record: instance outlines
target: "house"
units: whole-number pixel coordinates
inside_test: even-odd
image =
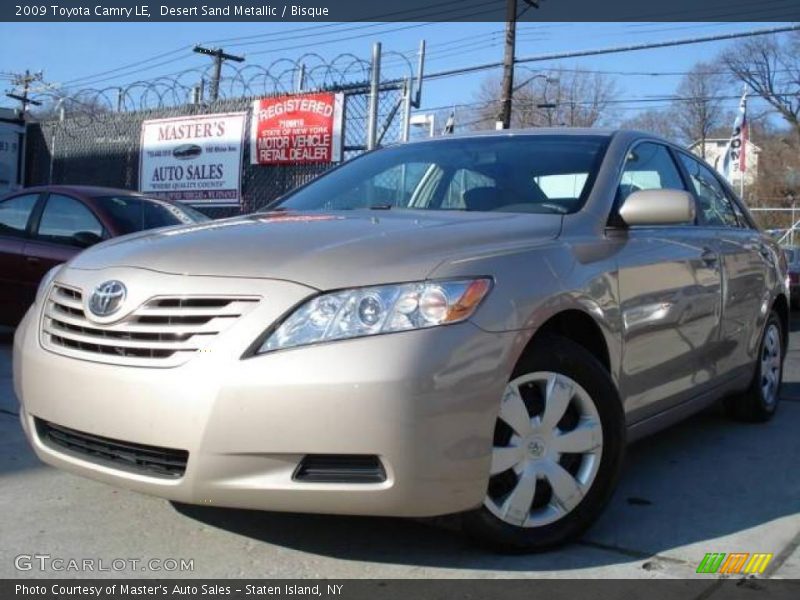
[[[689,146],[689,150],[694,154],[704,159],[722,174],[723,159],[729,138],[711,138],[704,141],[697,140]],[[748,140],[745,149],[745,159],[746,169],[744,175],[744,185],[751,186],[757,181],[759,156],[761,148]],[[737,189],[740,184],[742,173],[738,171],[733,171],[731,185]]]

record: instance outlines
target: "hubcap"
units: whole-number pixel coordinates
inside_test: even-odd
[[[772,322],[768,327],[764,337],[761,352],[761,361],[760,370],[762,399],[767,406],[774,405],[777,401],[781,376],[781,351],[780,332],[777,326]]]
[[[576,382],[567,376],[552,372],[535,372],[512,380],[505,389],[496,427],[492,456],[489,488],[484,504],[496,517],[512,525],[524,527],[538,527],[560,519],[576,507],[591,487],[599,469],[603,443],[602,425],[596,408],[588,393]]]

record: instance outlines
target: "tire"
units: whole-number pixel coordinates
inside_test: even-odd
[[[462,516],[463,529],[474,539],[497,550],[508,552],[533,552],[546,550],[578,539],[600,515],[615,489],[624,458],[626,429],[623,409],[616,389],[607,370],[590,352],[569,339],[549,335],[536,341],[535,347],[521,358],[514,371],[504,394],[495,428],[489,482],[485,501],[481,507]],[[560,407],[566,407],[560,417]],[[526,417],[529,427],[526,434]]]
[[[748,422],[764,422],[770,420],[774,415],[778,406],[782,380],[785,349],[783,326],[777,313],[773,309],[766,322],[760,340],[754,375],[749,388],[743,393],[725,399],[725,408],[729,415],[737,420]]]

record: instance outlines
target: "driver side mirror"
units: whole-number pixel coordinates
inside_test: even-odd
[[[691,194],[685,191],[665,189],[651,189],[632,192],[623,202],[618,214],[627,226],[637,226],[680,225],[694,222],[696,210],[694,198]]]

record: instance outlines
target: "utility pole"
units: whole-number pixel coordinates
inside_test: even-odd
[[[29,105],[40,106],[41,102],[30,99],[29,95],[31,83],[44,81],[42,72],[31,74],[29,70],[26,70],[24,75],[15,75],[12,80],[13,86],[22,88],[22,94],[11,93],[7,93],[6,96],[20,102],[23,117],[27,112]]]
[[[501,107],[498,122],[498,129],[506,129],[510,128],[512,110],[513,90],[513,82],[515,58],[516,27],[517,15],[517,0],[507,0],[506,11],[505,46],[503,65],[503,75],[501,93]]]
[[[206,48],[198,45],[193,48],[193,52],[213,57],[214,63],[214,70],[211,83],[210,98],[212,102],[218,100],[223,61],[228,60],[241,63],[246,59],[244,57],[225,53],[222,48]]]
[[[501,91],[501,106],[496,125],[498,129],[509,129],[511,122],[513,95],[517,88],[514,87],[514,70],[516,63],[515,49],[516,43],[516,24],[520,16],[531,8],[538,9],[540,0],[522,0],[527,5],[520,14],[517,9],[517,0],[507,0],[506,13],[505,46],[503,64],[503,75]]]

